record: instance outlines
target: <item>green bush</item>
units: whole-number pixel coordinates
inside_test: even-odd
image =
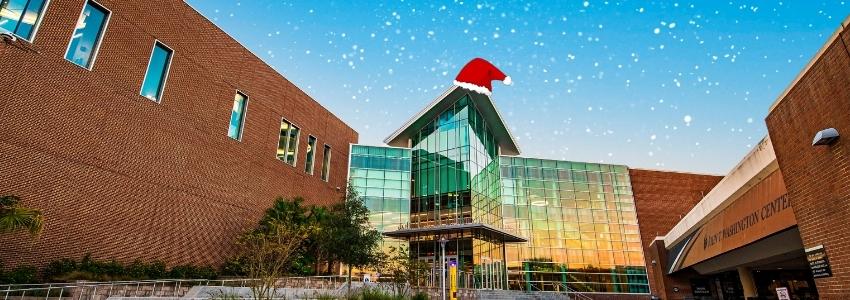
[[[155,261],[147,265],[146,272],[146,276],[150,279],[158,279],[165,278],[167,274],[166,265],[163,261]]]
[[[234,257],[226,260],[222,266],[221,271],[222,275],[227,276],[246,276],[247,274],[245,266],[246,263],[243,257]]]
[[[0,272],[0,284],[18,284],[37,283],[37,275],[38,271],[35,267],[31,266],[23,265],[25,266],[19,266],[15,268],[8,272]]]
[[[78,266],[77,262],[73,259],[68,258],[64,258],[59,260],[51,262],[43,268],[42,273],[44,279],[49,280],[55,279],[61,276],[78,270]]]
[[[209,266],[179,265],[168,269],[164,262],[156,261],[146,263],[138,259],[127,265],[122,264],[116,260],[104,261],[95,260],[88,253],[78,263],[72,259],[66,258],[51,262],[42,271],[42,275],[45,281],[66,281],[85,280],[96,281],[129,280],[162,279],[168,278],[183,279],[215,279],[218,275],[216,270]]]
[[[130,264],[126,267],[126,272],[129,277],[139,279],[149,279],[147,272],[148,267],[145,263],[138,259],[136,259]]]

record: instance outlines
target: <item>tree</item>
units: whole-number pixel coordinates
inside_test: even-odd
[[[238,238],[237,243],[239,254],[237,259],[241,262],[244,273],[253,280],[250,286],[254,299],[262,300],[276,298],[276,281],[290,268],[294,257],[315,228],[315,223],[310,221],[312,216],[311,210],[302,206],[303,199],[299,198],[288,200],[281,198],[277,198],[273,206],[267,210],[256,229],[246,232]]]
[[[412,258],[407,249],[403,246],[389,246],[387,251],[379,252],[373,268],[384,276],[390,277],[394,295],[398,298],[404,298],[409,294],[411,286],[422,286],[423,282],[427,277],[431,267],[426,262]]]
[[[319,206],[313,207],[312,220],[316,225],[315,229],[308,240],[305,255],[311,259],[314,264],[313,270],[315,275],[321,275],[321,263],[326,261],[326,273],[331,274],[334,263],[330,253],[334,251],[332,248],[333,230],[328,230],[334,225],[333,218],[334,216],[328,208]]]
[[[34,236],[38,236],[41,232],[43,228],[43,217],[41,211],[36,209],[32,209],[21,206],[19,197],[11,195],[0,196],[0,233],[9,233],[19,231],[27,231]]]
[[[368,220],[369,212],[353,187],[349,184],[341,202],[332,206],[329,218],[325,228],[327,240],[325,241],[327,249],[334,249],[327,253],[330,261],[338,261],[347,265],[348,269],[348,288],[350,293],[351,283],[351,274],[352,268],[363,268],[374,264],[376,257],[376,249],[381,239],[381,234],[369,226]]]

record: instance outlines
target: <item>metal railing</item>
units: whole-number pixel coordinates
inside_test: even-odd
[[[4,300],[31,300],[42,299],[47,300],[54,299],[63,300],[67,299],[76,300],[102,300],[111,297],[183,297],[192,286],[248,287],[255,281],[260,279],[219,279],[215,280],[201,279],[175,279],[153,280],[96,282],[56,283],[32,284],[8,284],[0,285],[0,293]],[[345,276],[311,276],[309,277],[288,277],[280,278],[275,281],[275,288],[299,288],[338,289],[345,284]]]
[[[578,299],[585,300],[592,300],[593,298],[570,287],[565,283],[561,282],[561,286],[571,297],[574,296]]]
[[[512,283],[517,284],[520,286],[529,286],[530,290],[523,288],[521,289],[525,291],[540,292],[547,292],[568,294],[572,298],[584,300],[590,300],[594,299],[585,293],[580,292],[570,287],[567,283],[563,282],[535,282],[531,284],[525,284],[529,282],[522,280],[509,280],[509,286]],[[548,285],[552,287],[552,289],[548,289],[544,288]],[[542,284],[542,287],[537,285]]]
[[[175,279],[101,282],[53,283],[33,284],[6,284],[0,285],[0,295],[6,300],[104,300],[110,297],[168,297],[172,298],[183,297],[194,286],[229,287],[250,287],[258,279],[236,278],[211,280],[205,279]],[[339,291],[346,289],[347,276],[325,276],[283,277],[275,280],[274,288],[300,288]],[[564,293],[581,300],[591,300],[591,297],[570,287],[567,283],[559,282],[548,282],[549,288],[532,283],[529,291],[525,281],[520,280],[509,280],[504,289],[517,285],[528,292],[547,292]],[[473,273],[459,272],[458,285],[460,289],[481,289],[480,282]],[[421,283],[411,283],[410,287],[421,288],[439,288],[439,274],[430,273]],[[383,276],[376,279],[374,283],[365,285],[358,282],[354,285],[359,288],[368,287],[389,288],[393,277]]]

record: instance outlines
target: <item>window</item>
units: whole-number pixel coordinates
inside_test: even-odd
[[[237,140],[241,140],[242,133],[245,117],[248,98],[247,96],[239,92],[237,92],[234,99],[230,119],[230,124],[228,130],[228,136],[233,139]]]
[[[141,89],[140,94],[145,97],[156,102],[160,102],[170,67],[171,59],[173,51],[163,44],[158,41],[154,43],[154,46]]]
[[[308,141],[307,150],[305,160],[305,172],[312,175],[314,172],[314,162],[315,150],[316,138],[312,136],[308,136]]]
[[[65,58],[70,61],[84,68],[91,69],[93,65],[101,40],[109,18],[109,11],[92,1],[87,1],[77,23],[68,48]]]
[[[25,40],[31,41],[35,35],[36,29],[41,20],[47,0],[0,0],[0,28],[16,35]]]
[[[279,143],[277,151],[277,158],[292,166],[296,166],[297,146],[300,129],[289,122],[282,119],[281,123]]]
[[[329,179],[330,160],[331,158],[331,147],[328,145],[324,145],[323,160],[322,172],[321,176],[322,180],[327,182]]]

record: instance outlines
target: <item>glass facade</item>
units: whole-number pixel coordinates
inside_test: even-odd
[[[109,12],[101,6],[91,1],[87,1],[73,33],[70,44],[65,57],[68,60],[84,68],[91,69],[109,16]]]
[[[432,266],[430,284],[439,285],[441,240],[445,238],[445,257],[447,264],[458,265],[458,286],[465,288],[506,289],[533,291],[573,291],[593,293],[620,293],[649,294],[649,288],[628,169],[624,166],[504,156],[500,156],[497,138],[477,106],[491,100],[465,95],[450,99],[441,99],[439,107],[447,107],[438,113],[428,113],[433,119],[412,120],[413,127],[408,128],[410,149],[360,146],[352,146],[350,182],[362,194],[372,214],[369,220],[389,236],[407,239],[412,257],[427,262]]]
[[[515,157],[502,157],[500,170],[502,183],[502,206],[505,226],[514,228],[530,241],[520,244],[510,244],[506,246],[507,265],[511,287],[516,289],[535,290],[563,290],[567,287],[577,291],[586,292],[648,293],[649,289],[632,192],[627,168],[623,166]]]
[[[167,47],[163,44],[159,42],[155,42],[154,46],[148,66],[143,82],[140,94],[148,99],[159,102],[161,99],[168,73],[172,55],[172,50]]]
[[[36,27],[42,16],[46,4],[46,0],[0,0],[0,29],[10,32],[26,40],[31,40],[34,36]]]
[[[498,147],[491,131],[469,97],[465,95],[454,101],[452,105],[422,127],[412,138],[412,171],[413,187],[411,197],[411,228],[421,228],[458,224],[482,223],[497,228],[502,228],[498,164]],[[469,231],[447,236],[450,240],[446,246],[447,261],[453,261],[457,264],[462,287],[505,288],[503,243],[496,238],[483,233]],[[438,240],[440,235],[431,233],[417,236],[410,242],[411,252],[416,258],[430,262],[439,261],[436,255],[440,248]],[[439,264],[433,264],[435,274],[439,269]]]
[[[370,212],[370,224],[380,232],[396,230],[409,223],[410,207],[411,150],[399,148],[352,145],[351,152],[350,175],[350,182],[366,205]]]
[[[371,226],[380,232],[396,230],[401,228],[409,223],[410,207],[410,182],[411,153],[410,149],[356,145],[351,145],[349,176],[350,183],[369,210],[369,221]],[[406,241],[389,238],[384,238],[380,247],[387,252],[391,246],[397,249],[401,246],[407,247]]]
[[[471,103],[468,97],[464,96],[455,102],[453,106],[439,114],[438,118],[429,122],[412,139],[413,160],[412,164],[414,185],[412,194],[411,227],[419,227],[476,222],[501,227],[499,199],[498,161],[497,146],[492,135],[481,116]]]

